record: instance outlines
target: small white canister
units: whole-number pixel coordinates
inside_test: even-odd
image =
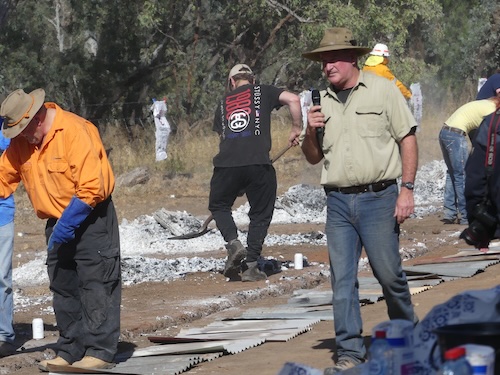
[[[32,333],[33,339],[37,340],[45,338],[44,337],[44,326],[43,319],[41,318],[34,318],[32,322]]]
[[[495,352],[494,348],[484,345],[470,344],[460,345],[466,348],[466,358],[473,370],[474,375],[478,374],[493,375],[495,366]]]
[[[294,268],[298,270],[304,269],[303,268],[303,257],[302,253],[296,253],[294,256]]]

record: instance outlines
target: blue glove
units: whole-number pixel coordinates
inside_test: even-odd
[[[57,249],[60,245],[69,242],[75,238],[75,231],[88,216],[92,212],[93,208],[75,196],[73,196],[69,204],[63,212],[61,216],[57,221],[53,228],[53,231],[48,241],[48,251],[52,251],[55,247]]]

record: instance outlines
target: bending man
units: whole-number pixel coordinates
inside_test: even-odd
[[[22,181],[38,218],[47,220],[45,229],[48,249],[47,260],[50,288],[53,293],[53,304],[59,335],[56,358],[39,362],[40,370],[48,371],[48,364],[61,365],[72,364],[79,367],[100,369],[112,367],[120,332],[121,277],[120,270],[120,249],[117,217],[111,197],[115,182],[113,173],[97,129],[92,123],[49,102],[44,103],[45,93],[41,88],[28,93],[19,89],[10,94],[0,106],[0,116],[6,118],[1,130],[4,136],[12,139],[9,147],[0,159],[0,197],[7,197],[15,191],[18,185]]]

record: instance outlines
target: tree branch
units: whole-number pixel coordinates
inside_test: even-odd
[[[285,18],[281,19],[271,32],[268,39],[257,54],[256,54],[255,58],[252,62],[252,66],[254,66],[256,62],[260,59],[262,55],[273,42],[277,33],[285,23],[292,19],[293,16],[289,13]]]
[[[290,15],[292,16],[300,22],[305,23],[310,23],[314,22],[312,20],[303,18],[298,15],[288,7],[282,4],[275,0],[266,0],[266,1],[271,7],[276,8],[280,8],[284,10]]]

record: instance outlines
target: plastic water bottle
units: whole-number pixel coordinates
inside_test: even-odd
[[[375,336],[369,348],[368,355],[368,361],[365,373],[369,375],[393,375],[393,350],[387,340],[386,336],[386,332],[381,330],[375,332]]]
[[[456,347],[446,351],[444,355],[445,362],[443,363],[438,372],[438,375],[472,375],[473,373],[472,368],[469,364],[466,359],[466,351],[464,347]]]

